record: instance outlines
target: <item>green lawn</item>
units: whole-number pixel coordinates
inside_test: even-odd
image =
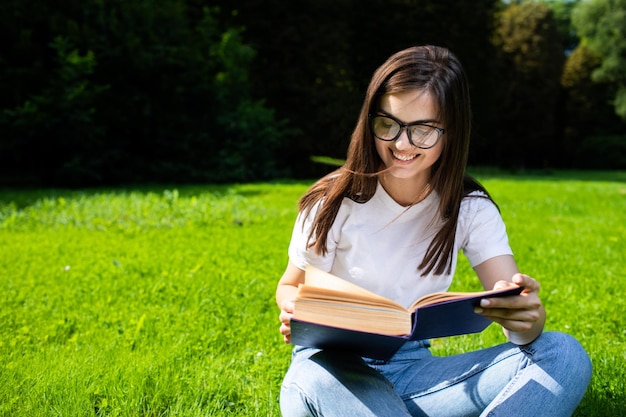
[[[194,186],[85,190],[0,190],[0,416],[278,416],[278,396],[281,379],[289,363],[290,348],[281,341],[274,290],[287,260],[286,251],[296,213],[296,201],[311,182],[282,182],[223,186]],[[475,173],[499,203],[520,268],[542,282],[542,298],[548,312],[548,329],[572,333],[588,349],[594,363],[594,378],[576,416],[626,416],[626,326],[626,290],[626,172],[557,172],[550,175],[506,175],[481,170]],[[481,334],[435,340],[435,352],[447,354],[503,341],[501,333],[494,325]],[[478,289],[478,284],[466,262],[460,262],[454,289]]]

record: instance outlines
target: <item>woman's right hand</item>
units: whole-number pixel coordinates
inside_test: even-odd
[[[290,321],[294,312],[294,302],[299,284],[305,283],[305,271],[299,268],[289,261],[286,269],[277,286],[276,297],[277,304],[281,311],[279,318],[281,322],[280,333],[283,335],[285,343],[291,343],[291,334]]]
[[[281,312],[279,318],[281,322],[280,332],[283,336],[285,343],[291,343],[291,337],[290,320],[293,315],[294,309],[294,301],[289,299],[285,299],[281,304]]]

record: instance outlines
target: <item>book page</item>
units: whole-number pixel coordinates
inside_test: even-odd
[[[340,298],[349,301],[350,299],[370,301],[369,304],[392,307],[399,310],[407,311],[403,306],[398,303],[369,291],[355,284],[351,283],[336,276],[311,266],[307,266],[305,277],[305,287],[316,287],[310,289],[318,294],[325,292],[322,290],[328,290],[328,295],[330,299],[335,299]]]
[[[292,317],[296,320],[356,331],[394,336],[407,336],[411,331],[412,325],[411,316],[406,312],[391,310],[387,308],[377,308],[373,306],[365,306],[346,303],[340,303],[329,305],[323,302],[312,301],[307,299],[299,301]]]

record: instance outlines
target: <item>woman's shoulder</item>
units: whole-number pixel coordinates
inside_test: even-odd
[[[490,216],[495,215],[499,215],[499,208],[496,204],[486,192],[479,190],[474,190],[462,198],[459,215],[466,220],[468,218],[473,218],[478,215],[485,215]]]

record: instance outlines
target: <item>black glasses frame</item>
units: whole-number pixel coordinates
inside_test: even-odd
[[[372,133],[376,138],[380,140],[389,142],[397,140],[401,135],[403,130],[406,130],[409,141],[412,145],[421,149],[429,149],[435,146],[438,142],[441,137],[445,132],[445,129],[428,124],[419,122],[406,124],[389,115],[383,114],[368,114],[370,129]],[[437,133],[437,138],[433,144],[429,146],[421,146],[414,143],[411,135],[411,131],[409,128],[415,126],[423,126],[428,127],[434,129]],[[397,123],[400,127],[400,128],[396,136],[390,139],[383,138],[376,135],[374,127],[374,120],[378,117],[382,117],[390,119]]]

